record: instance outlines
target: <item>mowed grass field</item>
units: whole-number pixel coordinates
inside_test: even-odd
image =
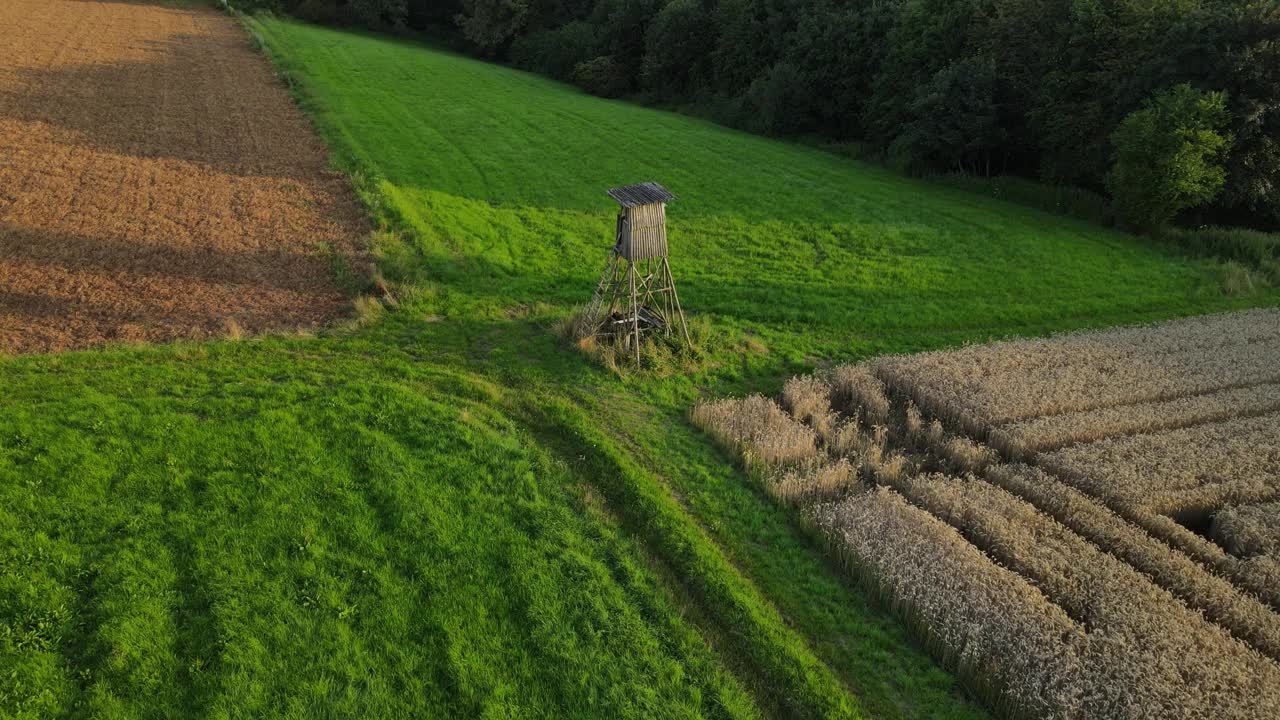
[[[669,208],[673,269],[686,305],[720,325],[754,332],[789,361],[803,361],[810,352],[842,355],[876,349],[922,348],[997,333],[1038,332],[1081,324],[1103,325],[1225,306],[1212,273],[1129,236],[977,196],[924,184],[830,154],[733,131],[686,117],[592,97],[538,77],[401,41],[269,20],[255,26],[299,84],[303,98],[346,168],[358,170],[389,201],[391,213],[411,231],[412,256],[402,267],[443,290],[442,312],[494,315],[524,302],[563,306],[586,301],[613,234],[613,206],[604,189],[652,178],[680,196]]]
[[[813,150],[728,131],[696,120],[589,97],[545,80],[401,40],[262,18],[251,22],[382,227],[370,241],[396,305],[363,304],[359,320],[317,334],[0,358],[0,713],[18,717],[800,717],[979,718],[987,715],[868,592],[858,585],[686,418],[697,398],[780,388],[786,378],[823,360],[948,346],[973,340],[1277,303],[1276,294],[1224,298],[1212,267],[1121,234],[913,181]],[[560,342],[552,327],[588,298],[611,241],[613,213],[605,188],[651,178],[681,196],[670,208],[673,270],[687,310],[699,317],[704,352],[695,369],[614,375]]]

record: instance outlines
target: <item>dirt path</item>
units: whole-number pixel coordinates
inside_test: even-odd
[[[232,325],[249,332],[316,325],[342,314],[350,302],[335,280],[339,264],[364,272],[363,238],[367,230],[358,204],[343,178],[327,169],[326,151],[271,70],[232,19],[210,9],[180,9],[125,0],[3,0],[0,9],[0,149],[0,352],[25,353],[89,347],[106,343],[224,336]]]

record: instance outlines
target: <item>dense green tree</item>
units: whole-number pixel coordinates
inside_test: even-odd
[[[897,0],[858,4],[840,2],[819,2],[801,17],[796,28],[789,36],[783,59],[798,71],[800,96],[797,100],[808,121],[804,123],[810,130],[819,130],[838,139],[855,139],[863,136],[862,117],[871,88],[871,81],[883,58],[885,46],[881,39],[895,16]]]
[[[783,0],[720,0],[715,15],[718,38],[712,51],[712,66],[717,86],[722,92],[743,93],[758,79],[765,75],[781,57],[786,37],[796,18],[780,11]]]
[[[996,82],[994,63],[988,59],[974,57],[955,61],[934,75],[930,82],[918,88],[908,108],[911,118],[890,148],[890,159],[906,170],[919,173],[938,167],[968,174],[990,175],[993,155],[999,151],[1004,139],[1004,131],[1000,126],[995,98]]]
[[[530,0],[527,27],[528,31],[535,31],[559,28],[576,21],[581,22],[586,20],[595,6],[597,0]]]
[[[1046,67],[1039,93],[1026,111],[1041,153],[1040,164],[1042,177],[1050,182],[1101,187],[1109,165],[1108,136],[1126,115],[1137,109],[1156,90],[1186,80],[1201,81],[1197,78],[1179,78],[1172,75],[1173,65],[1160,49],[1177,21],[1197,8],[1201,0],[1067,0],[1061,32],[1051,64]]]
[[[603,55],[580,63],[575,67],[571,78],[573,82],[590,93],[604,97],[618,97],[629,91],[631,84],[631,79],[623,68],[612,55]]]
[[[1050,183],[1100,186],[1108,165],[1108,135],[1123,114],[1135,108],[1115,108],[1107,94],[1110,81],[1099,62],[1115,39],[1112,35],[1115,20],[1110,13],[1108,0],[1066,0],[1066,15],[1056,44],[1044,49],[1053,58],[1039,81],[1025,110],[1039,156],[1037,164],[1042,178]]]
[[[517,38],[511,50],[511,59],[517,66],[563,80],[571,79],[577,66],[599,56],[599,44],[596,27],[588,22],[577,20],[555,29],[535,32]]]
[[[462,0],[462,10],[455,19],[465,38],[483,51],[490,53],[496,53],[506,48],[524,27],[528,16],[529,0]]]
[[[1170,222],[1180,211],[1212,201],[1223,187],[1226,175],[1220,161],[1231,140],[1222,130],[1229,120],[1224,92],[1200,92],[1187,83],[1156,94],[1143,108],[1128,115],[1112,135],[1116,159],[1106,182],[1125,220],[1139,229],[1151,229]]]
[[[352,11],[358,20],[364,24],[374,28],[383,25],[399,26],[403,24],[407,16],[407,7],[406,0],[350,0]]]
[[[771,134],[790,134],[808,130],[810,117],[805,114],[802,79],[798,69],[789,63],[779,62],[762,74],[750,87],[747,94],[747,102],[751,112],[751,129]]]
[[[671,0],[660,10],[647,30],[646,51],[643,62],[643,77],[646,87],[661,93],[686,93],[708,83],[711,75],[709,49],[716,40],[716,32],[711,9],[705,0]]]
[[[407,0],[406,23],[411,27],[420,30],[430,28],[448,28],[453,26],[454,19],[462,10],[461,0]]]
[[[969,46],[969,29],[975,18],[983,11],[990,0],[904,0],[896,18],[885,39],[888,50],[875,77],[872,92],[865,111],[865,125],[870,138],[886,147],[897,138],[911,118],[910,106],[915,101],[917,89],[929,83],[939,71],[961,57]]]
[[[1061,66],[1072,3],[1068,0],[993,0],[990,13],[977,19],[973,32],[974,51],[994,63],[995,83],[994,94],[1001,126],[1005,134],[1001,155],[1000,172],[1010,171],[1033,176],[1040,171],[1040,142],[1029,112],[1045,89],[1045,77]]]
[[[618,92],[605,93],[610,95],[634,91],[638,87],[643,68],[646,49],[646,38],[649,26],[662,6],[662,0],[599,0],[591,16],[591,21],[597,28],[603,56],[609,59],[595,63],[597,70],[608,69],[609,87],[619,88]]]
[[[1280,228],[1280,4],[1272,2],[1215,2],[1196,12],[1185,15],[1174,24],[1159,54],[1174,70],[1172,81],[1191,81],[1226,91],[1231,118],[1229,129],[1235,141],[1225,163],[1227,176],[1221,199],[1224,210],[1255,215],[1260,223]]]

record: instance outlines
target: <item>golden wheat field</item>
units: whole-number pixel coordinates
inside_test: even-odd
[[[1046,718],[1280,718],[1280,310],[1255,310],[1165,323],[877,359],[791,379],[778,399],[756,396],[700,402],[692,411],[693,421],[738,455],[750,475],[777,501],[790,507],[860,581],[875,589],[938,657],[1008,716]]]

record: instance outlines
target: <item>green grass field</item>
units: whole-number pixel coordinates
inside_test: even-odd
[[[1175,256],[1143,240],[914,180],[818,151],[729,131],[694,119],[589,97],[543,79],[399,40],[263,18],[251,21],[383,228],[373,239],[381,271],[396,289],[400,304],[313,337],[282,337],[0,359],[0,717],[733,717],[981,718],[986,716],[871,596],[824,560],[821,550],[686,419],[698,396],[776,390],[787,377],[822,362],[1278,302],[1280,294],[1224,298],[1212,265]],[[687,310],[696,315],[705,346],[698,370],[613,374],[560,342],[552,327],[588,298],[611,241],[613,210],[605,188],[652,178],[681,196],[670,208],[673,269]]]

